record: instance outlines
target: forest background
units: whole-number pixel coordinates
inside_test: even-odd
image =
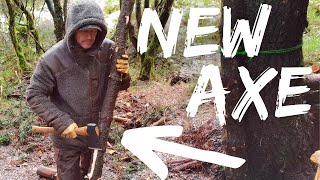
[[[148,126],[160,120],[174,118],[167,114],[174,114],[175,105],[156,103],[152,104],[150,98],[157,96],[151,93],[156,89],[169,89],[176,85],[185,92],[183,103],[179,105],[180,110],[184,110],[195,86],[202,66],[209,63],[220,65],[220,53],[210,56],[203,56],[192,58],[184,58],[183,53],[190,8],[203,7],[221,7],[221,2],[217,0],[201,0],[197,1],[189,0],[150,1],[146,0],[142,2],[137,0],[135,4],[135,9],[132,15],[131,30],[128,41],[128,53],[130,57],[130,73],[132,77],[131,87],[127,95],[120,95],[120,101],[136,93],[139,98],[146,96],[150,99],[144,100],[138,105],[145,106],[144,110],[130,104],[125,104],[126,108],[139,109],[139,113],[126,112],[121,104],[117,104],[116,115],[123,116],[131,121],[138,122],[143,126]],[[63,37],[63,21],[66,15],[65,10],[69,1],[48,0],[44,1],[36,0],[0,0],[0,105],[0,146],[5,147],[10,146],[16,162],[20,165],[29,161],[31,155],[40,150],[49,152],[51,147],[42,149],[35,142],[43,137],[31,135],[31,125],[41,124],[30,110],[25,100],[25,91],[38,59],[42,54]],[[163,4],[171,2],[168,12],[173,8],[177,8],[183,10],[183,17],[181,25],[175,54],[167,59],[162,58],[162,51],[152,31],[150,35],[150,50],[143,57],[136,52],[136,39],[143,9],[149,7],[157,9],[159,14],[163,11]],[[320,61],[320,0],[310,0],[307,13],[308,25],[303,34],[303,65],[308,66]],[[117,18],[119,14],[121,0],[97,1],[103,9],[109,27],[108,38],[115,39]],[[111,133],[112,151],[119,152],[125,151],[119,142],[124,130],[129,127],[137,127],[129,123],[122,125],[114,123]],[[120,158],[115,153],[113,160],[121,175],[134,171],[138,171],[142,165],[137,165],[133,163],[128,163],[122,167]],[[219,33],[214,33],[208,37],[196,38],[195,44],[206,44],[213,43],[220,44]],[[201,22],[201,26],[212,25],[219,26],[221,14],[214,19]],[[193,128],[189,123],[181,122],[187,130]],[[48,160],[44,165],[54,164]],[[9,28],[14,24],[14,30]],[[136,11],[138,6],[141,11]],[[162,22],[171,21],[169,20],[162,20]]]

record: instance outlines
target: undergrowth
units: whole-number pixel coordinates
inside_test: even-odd
[[[303,50],[304,62],[305,66],[309,66],[316,62],[320,62],[320,0],[312,0],[314,1],[309,1],[308,12],[307,16],[309,25],[303,37]]]

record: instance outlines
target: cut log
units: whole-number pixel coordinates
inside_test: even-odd
[[[38,173],[36,174],[43,178],[49,179],[56,180],[58,179],[57,174],[57,170],[55,169],[43,166],[41,166],[37,169],[36,173]]]
[[[109,143],[111,142],[107,141],[107,146],[111,148],[113,148],[113,146]]]
[[[120,161],[124,162],[123,161],[127,162],[131,160],[132,158],[129,156],[125,156],[127,157],[120,158]]]
[[[312,66],[312,72],[315,73],[319,73],[320,71],[320,62],[316,62],[318,63],[314,63]]]
[[[151,126],[156,126],[164,124],[166,121],[170,121],[170,119],[166,117],[161,117],[163,118],[159,118],[161,119],[157,121],[152,124]]]
[[[123,124],[130,122],[128,121],[132,121],[130,119],[121,117],[114,116],[114,118],[113,116],[114,120],[120,123],[124,123]]]
[[[186,163],[183,164],[175,167],[176,168],[172,168],[172,172],[179,172],[183,170],[190,169],[195,169],[199,167],[200,165],[201,167],[201,162],[197,161],[198,160],[193,160],[193,161]]]
[[[315,179],[313,180],[320,180],[320,150],[317,151],[313,154],[311,155],[310,160],[318,166],[317,172],[315,176]]]
[[[305,75],[304,78],[304,84],[305,84],[310,88],[312,89],[310,90],[319,90],[320,86],[320,74],[316,74],[312,73],[314,74]]]
[[[175,160],[167,161],[167,164],[182,164],[187,163],[193,161],[192,159],[179,159]]]

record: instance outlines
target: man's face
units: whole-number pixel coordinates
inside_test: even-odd
[[[97,33],[97,29],[93,28],[89,28],[91,29],[81,30],[76,31],[75,36],[75,38],[77,42],[82,48],[87,49],[91,48],[95,41]]]

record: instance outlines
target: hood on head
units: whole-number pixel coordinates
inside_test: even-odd
[[[76,47],[80,47],[77,43],[75,39],[75,32],[79,29],[84,26],[91,25],[96,25],[100,27],[101,31],[98,31],[95,43],[93,45],[89,50],[84,50],[89,54],[94,52],[99,49],[99,48],[103,41],[107,33],[107,28],[103,13],[100,7],[92,0],[75,0],[71,5],[68,10],[66,23],[65,26],[66,33],[65,37],[65,41],[68,47],[68,48],[71,52],[72,53]]]

